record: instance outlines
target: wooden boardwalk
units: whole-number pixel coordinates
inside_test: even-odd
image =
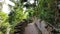
[[[24,34],[38,34],[38,31],[35,25],[33,24],[35,23],[32,23],[28,24],[28,25],[25,29],[25,30]]]

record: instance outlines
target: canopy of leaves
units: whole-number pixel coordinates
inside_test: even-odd
[[[55,19],[54,17],[55,15],[55,9],[53,8],[55,8],[54,4],[54,0],[38,0],[37,12],[37,16],[41,19],[46,21],[50,23],[52,22],[53,23]]]

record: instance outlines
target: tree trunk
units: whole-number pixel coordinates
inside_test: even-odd
[[[10,34],[10,29],[11,29],[9,25],[7,28],[6,34]]]

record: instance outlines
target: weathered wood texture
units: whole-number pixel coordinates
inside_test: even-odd
[[[48,24],[48,27],[46,27],[47,25],[45,21],[41,21],[40,19],[34,18],[33,22],[28,24],[29,25],[25,26],[26,24],[24,21],[22,24],[15,26],[18,28],[15,28],[16,32],[15,30],[15,34],[51,34],[52,29]],[[24,30],[25,30],[25,31],[24,32]]]
[[[25,28],[25,31],[24,34],[41,34],[42,31],[42,34],[53,34],[51,32],[52,31],[52,28],[50,26],[49,27],[45,28],[47,25],[45,21],[40,21],[40,19],[34,19],[34,22],[33,23],[28,24],[28,26]],[[40,31],[39,30],[40,30]],[[39,33],[40,32],[40,33]]]
[[[34,24],[35,23],[32,23],[28,24],[28,25],[25,29],[25,30],[24,34],[38,34],[39,31],[38,30]]]

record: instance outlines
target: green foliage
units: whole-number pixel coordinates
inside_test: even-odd
[[[0,12],[0,26],[3,25],[3,26],[7,26],[8,21],[7,18],[8,18],[7,14],[3,13],[5,12]]]
[[[29,9],[25,12],[28,12],[28,16],[31,17],[33,16],[35,11],[34,10],[30,8],[31,9]]]
[[[4,34],[1,32],[0,30],[0,34]]]
[[[8,15],[6,13],[2,12],[0,12],[0,28],[1,32],[0,33],[3,34],[1,33],[5,34],[6,32],[7,27],[11,25],[9,24],[8,19]]]
[[[55,9],[54,4],[54,0],[39,0],[38,8],[37,11],[38,9],[37,16],[41,19],[51,23],[52,22],[54,22],[55,17],[54,19],[55,14],[55,10],[54,7]]]
[[[27,19],[28,17],[28,12],[23,12],[23,9],[21,8],[22,9],[18,8],[16,9],[14,10],[16,11],[11,12],[9,16],[9,22],[11,26],[11,33],[14,33],[14,28],[19,22],[20,24],[20,21],[24,20],[22,19]]]
[[[2,22],[6,21],[7,17],[8,17],[7,14],[3,13],[5,12],[0,12],[0,21]]]
[[[23,9],[18,9],[20,8],[16,9],[16,11],[13,11],[10,16],[9,18],[9,22],[13,25],[15,25],[21,21],[22,20],[27,18],[28,16],[27,17],[28,13],[28,12],[23,13]],[[13,18],[12,19],[12,17],[13,17]]]

